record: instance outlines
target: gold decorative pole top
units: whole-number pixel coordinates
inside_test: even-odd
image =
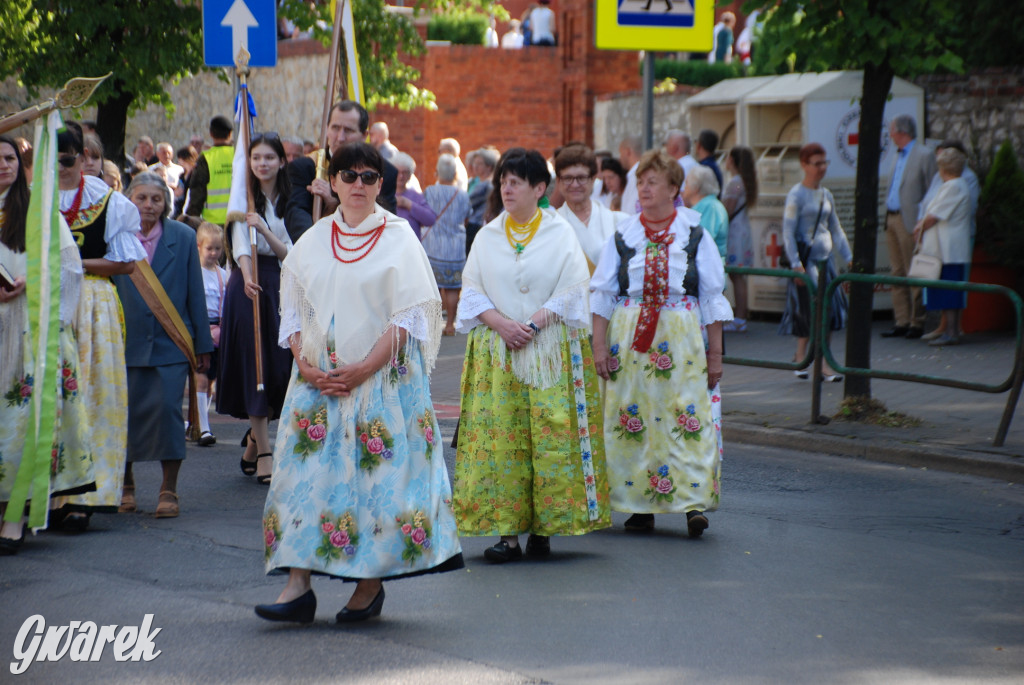
[[[83,77],[76,77],[68,80],[62,88],[50,99],[19,112],[0,119],[0,133],[4,133],[34,120],[56,109],[78,108],[84,105],[93,94],[98,86],[113,73],[111,72],[103,76],[93,78]]]

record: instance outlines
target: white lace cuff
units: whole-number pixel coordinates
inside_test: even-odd
[[[590,296],[590,304],[591,312],[604,318],[610,320],[618,300],[617,296],[614,296],[606,291],[593,291]]]
[[[410,336],[424,343],[432,343],[432,334],[434,326],[435,311],[436,307],[426,304],[422,304],[407,309],[394,315],[388,324],[406,330]]]
[[[480,314],[488,310],[496,308],[493,302],[485,295],[468,286],[464,286],[458,306],[455,325],[456,330],[460,333],[468,333],[473,329],[483,324],[478,318]]]
[[[719,321],[730,321],[735,317],[728,301],[724,294],[717,294],[709,297],[705,297],[701,298],[700,305],[702,321],[706,325]]]
[[[103,256],[108,260],[116,262],[134,262],[147,257],[145,250],[137,237],[134,233],[124,231],[115,234],[107,243],[107,253]]]
[[[299,314],[297,309],[287,305],[282,301],[280,317],[278,345],[283,348],[290,349],[289,337],[301,331],[301,323]]]
[[[591,318],[588,304],[589,280],[578,285],[571,287],[560,293],[554,295],[542,306],[557,316],[568,326],[572,328],[589,330]]]

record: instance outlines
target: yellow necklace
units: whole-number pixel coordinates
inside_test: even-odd
[[[535,236],[539,228],[542,216],[539,207],[530,221],[525,224],[520,224],[514,221],[509,214],[506,219],[505,226],[506,237],[509,243],[515,251],[517,259],[522,253]]]

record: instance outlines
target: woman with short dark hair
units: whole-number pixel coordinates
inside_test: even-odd
[[[592,274],[605,245],[615,232],[616,226],[627,218],[626,214],[610,210],[592,198],[597,168],[596,157],[590,148],[584,145],[575,144],[564,147],[555,157],[555,171],[558,188],[565,202],[557,211],[572,227],[587,258],[589,268]]]
[[[463,273],[463,290],[455,328],[469,335],[462,378],[463,391],[455,481],[455,507],[462,535],[499,535],[501,540],[484,552],[487,559],[498,564],[522,558],[518,534],[529,533],[525,552],[541,558],[550,554],[550,535],[579,535],[610,525],[598,388],[587,332],[589,328],[589,274],[585,257],[571,227],[555,212],[537,207],[551,178],[545,161],[538,151],[514,148],[506,152],[495,171],[504,210],[477,234]]]
[[[122,194],[114,191],[100,178],[82,173],[83,147],[81,129],[76,122],[65,122],[66,130],[58,134],[58,160],[59,206],[78,245],[85,277],[77,315],[80,375],[79,386],[83,403],[91,410],[87,436],[94,460],[97,490],[60,500],[65,516],[56,518],[56,526],[72,530],[86,530],[92,512],[116,512],[121,504],[126,460],[127,430],[125,419],[128,401],[121,305],[110,277],[133,273],[135,262],[148,256],[139,240],[140,216],[137,208]]]
[[[314,619],[317,601],[311,586],[311,573],[357,581],[347,605],[335,617],[340,624],[360,621],[380,615],[385,596],[382,580],[453,570],[463,565],[453,516],[440,432],[431,402],[429,376],[440,345],[441,303],[427,257],[407,222],[376,205],[385,166],[378,151],[364,142],[342,145],[332,157],[328,175],[331,187],[340,200],[338,209],[305,232],[286,258],[282,269],[280,346],[290,348],[295,361],[276,441],[273,476],[265,507],[263,525],[267,573],[288,573],[288,582],[274,604],[256,606],[256,614],[267,620],[307,623]]]

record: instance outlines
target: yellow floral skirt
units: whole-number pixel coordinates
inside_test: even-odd
[[[514,376],[508,362],[502,367],[491,351],[491,344],[505,345],[493,330],[480,325],[469,334],[462,377],[462,401],[454,485],[454,504],[460,534],[473,536],[518,534],[528,532],[546,536],[582,534],[611,526],[597,377],[587,334],[564,327],[560,351],[562,359],[561,375],[554,386],[541,390],[531,387]]]
[[[677,513],[715,510],[719,504],[721,455],[721,398],[718,386],[711,392],[707,386],[707,368],[704,333],[696,300],[688,297],[661,310],[651,349],[643,353],[635,352],[631,347],[640,310],[639,306],[618,306],[613,313],[608,330],[610,380],[604,384],[604,413],[605,441],[613,511],[632,513]]]
[[[84,280],[79,308],[78,353],[79,394],[89,413],[85,441],[91,447],[97,491],[55,500],[55,506],[65,505],[72,510],[116,512],[120,504],[126,460],[128,399],[123,331],[123,312],[115,289],[110,279],[88,276]]]

